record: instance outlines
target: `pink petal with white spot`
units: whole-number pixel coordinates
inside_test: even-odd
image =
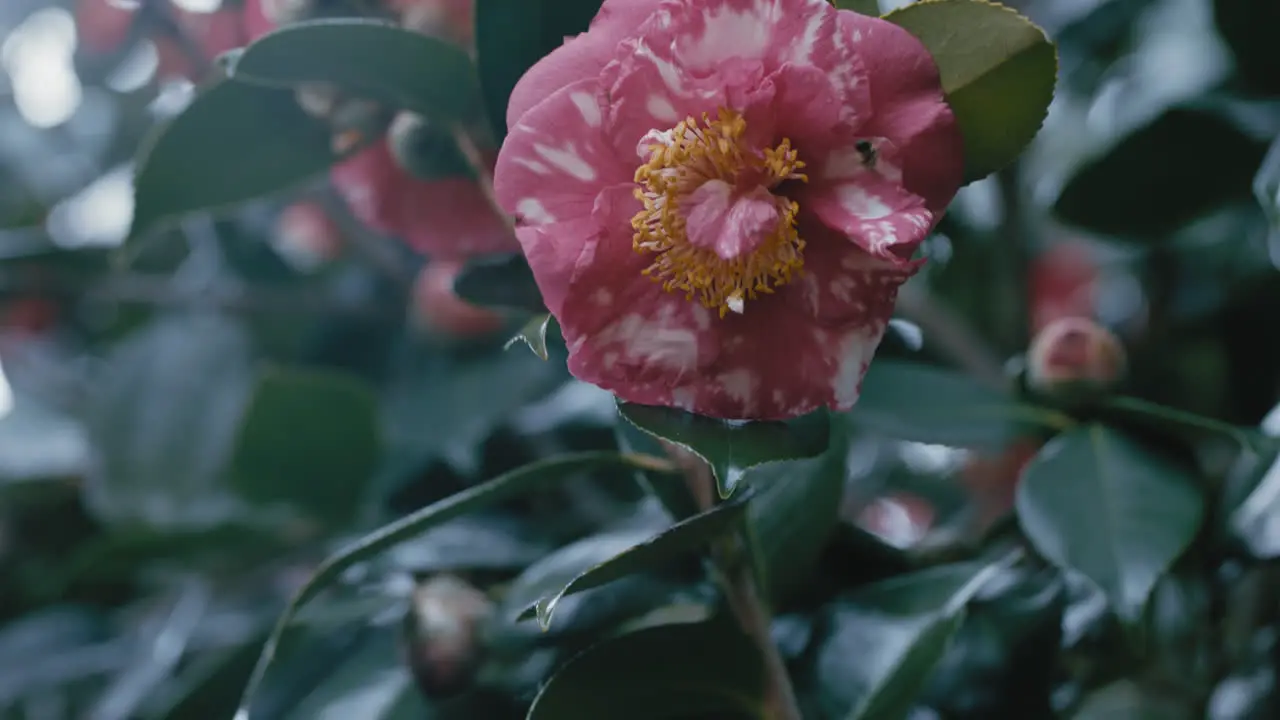
[[[495,191],[500,205],[515,217],[520,226],[534,226],[579,219],[590,215],[600,189],[608,186],[633,181],[634,167],[620,164],[602,138],[603,111],[598,103],[595,79],[586,79],[567,85],[524,114],[519,123],[512,127],[499,153],[495,174]]]
[[[869,76],[870,103],[875,112],[859,130],[859,135],[886,138],[898,149],[904,185],[924,198],[928,208],[938,214],[950,203],[963,180],[963,147],[960,132],[942,91],[936,64],[921,42],[905,30],[889,22],[847,11],[838,11],[841,34],[863,60]]]
[[[896,171],[891,164],[894,159],[890,148],[881,144],[877,167],[861,166],[847,173],[821,167],[811,178],[810,183],[796,194],[802,212],[818,217],[826,226],[847,236],[864,251],[878,258],[907,260],[933,227],[936,217],[925,205],[924,199],[905,189],[895,177]],[[829,163],[840,157],[859,154],[855,148],[833,151],[829,157]]]
[[[827,227],[815,219],[807,218],[800,223],[800,236],[806,240],[804,274],[777,294],[780,301],[789,305],[791,312],[825,327],[840,327],[880,321],[886,323],[891,315],[898,288],[923,266],[924,260],[904,262],[896,258],[879,258],[868,253],[842,233]]]
[[[826,407],[846,409],[856,401],[862,377],[890,319],[898,287],[914,272],[915,266],[904,268],[873,259],[841,236],[819,227],[810,243],[813,270],[776,293],[747,302],[744,314],[722,317],[641,275],[650,260],[631,251],[629,234],[599,235],[580,256],[559,319],[570,352],[569,369],[577,378],[606,388],[625,400],[643,404],[673,406],[710,416],[733,419],[783,419]],[[602,194],[597,219],[601,227],[619,227],[638,207],[621,186]],[[806,282],[811,278],[822,284],[815,293]]]
[[[566,85],[588,78],[597,77],[602,69],[614,56],[619,44],[634,32],[655,10],[661,0],[607,0],[591,23],[589,31],[567,39],[563,45],[549,54],[528,70],[513,89],[508,102],[506,121],[509,128],[516,125],[523,114]]]
[[[717,354],[717,340],[712,313],[699,304],[663,290],[661,284],[642,274],[652,259],[632,251],[629,220],[641,207],[626,184],[602,192],[595,214],[597,226],[605,229],[598,235],[588,239],[579,258],[558,320],[570,353],[568,368],[576,377],[616,392],[622,398],[645,403],[681,384],[697,383]],[[546,274],[537,278],[542,286]]]
[[[331,180],[356,217],[373,229],[399,238],[418,251],[439,259],[459,259],[477,255],[513,251],[519,247],[503,219],[495,213],[481,189],[474,181],[458,178],[425,181],[415,178],[397,165],[387,144],[384,140],[337,165],[331,170]]]

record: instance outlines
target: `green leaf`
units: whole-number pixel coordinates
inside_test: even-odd
[[[905,717],[963,621],[967,604],[986,583],[1003,572],[1021,556],[1016,552],[990,563],[978,562],[941,566],[880,582],[856,592],[833,607],[831,636],[824,641],[817,656],[817,671],[833,715],[841,714],[848,720],[875,720]]]
[[[283,637],[293,619],[303,607],[338,580],[345,571],[396,545],[452,520],[533,491],[560,483],[571,474],[607,468],[626,469],[655,467],[651,459],[608,452],[586,452],[551,458],[520,467],[482,484],[455,494],[376,530],[321,563],[316,571],[297,593],[275,626],[243,695],[239,711],[246,713],[279,649]]]
[[[1119,616],[1131,622],[1140,618],[1155,582],[1191,543],[1199,531],[1205,510],[1203,496],[1189,472],[1150,452],[1118,433],[1099,424],[1075,428],[1049,442],[1025,468],[1016,493],[1017,514],[1027,536],[1040,553],[1056,565],[1083,574],[1105,592]]]
[[[475,33],[480,81],[487,110],[498,139],[505,138],[507,130],[505,118],[509,97],[516,84],[530,67],[563,44],[566,38],[585,32],[602,5],[602,0],[475,0]]]
[[[241,506],[223,485],[239,424],[252,392],[251,344],[246,330],[228,317],[205,313],[174,313],[136,331],[110,350],[102,371],[90,386],[85,421],[90,443],[99,455],[86,486],[86,501],[91,510],[107,523],[135,523],[168,530],[207,528],[237,517]]]
[[[603,585],[618,579],[666,565],[676,558],[706,546],[714,540],[738,528],[747,511],[750,493],[743,493],[733,500],[677,523],[666,530],[624,551],[605,562],[597,565],[578,575],[555,594],[540,599],[519,616],[519,620],[535,616],[544,630],[549,627],[554,610],[561,598]]]
[[[134,185],[135,207],[129,238],[132,242],[168,221],[195,211],[222,210],[253,199],[290,189],[324,171],[337,159],[332,150],[330,131],[326,124],[304,113],[291,92],[222,80],[203,89],[181,113],[154,132],[141,148]]]
[[[480,462],[479,449],[495,430],[510,421],[512,413],[550,392],[565,382],[566,375],[562,365],[545,363],[522,353],[492,352],[470,357],[456,358],[442,355],[434,348],[426,347],[408,363],[406,368],[389,382],[384,392],[384,408],[388,440],[395,450],[419,466],[425,462],[442,459],[461,472],[475,472]]]
[[[822,411],[784,422],[767,421],[727,421],[700,416],[669,408],[639,405],[618,400],[618,410],[623,419],[650,435],[675,444],[695,454],[710,465],[722,498],[730,497],[749,469],[770,462],[817,457],[828,447],[830,415]]]
[[[529,611],[543,598],[558,593],[578,576],[643,542],[651,539],[661,526],[650,527],[647,522],[642,527],[621,529],[594,534],[558,548],[526,567],[508,588],[502,599],[501,616],[513,623],[529,615]]]
[[[699,500],[694,494],[685,478],[681,476],[662,473],[653,473],[638,470],[635,474],[638,484],[648,493],[656,498],[674,519],[683,520],[700,512]],[[641,430],[629,422],[614,422],[614,435],[620,449],[624,452],[637,452],[663,457],[666,453],[657,438]]]
[[[1017,402],[1009,394],[988,388],[959,373],[918,363],[881,360],[873,362],[863,382],[860,398],[849,415],[855,423],[891,436],[912,441],[989,449],[999,449],[1028,426],[1061,430],[1071,424],[1070,418],[1058,412]]]
[[[302,509],[309,517],[333,526],[342,526],[353,521],[362,506],[380,450],[381,442],[375,397],[366,386],[351,377],[322,371],[288,371],[272,370],[261,377],[239,432],[232,463],[232,485],[242,497],[259,504],[283,503]]]
[[[878,0],[833,0],[833,5],[838,9],[847,10],[874,17],[880,17],[881,11]]]
[[[1105,403],[1103,409],[1109,417],[1139,420],[1151,426],[1176,433],[1209,434],[1221,435],[1238,443],[1244,449],[1255,451],[1261,450],[1266,443],[1266,439],[1256,430],[1238,426],[1188,412],[1131,397],[1113,397]]]
[[[1276,139],[1266,154],[1256,175],[1253,182],[1253,194],[1263,209],[1271,225],[1273,237],[1280,235],[1280,138]]]
[[[445,123],[474,120],[481,109],[476,70],[466,52],[456,45],[380,21],[356,19],[325,19],[292,24],[263,37],[245,49],[232,64],[229,71],[235,79],[290,88],[304,83],[323,82]]]
[[[841,715],[848,720],[874,720],[905,717],[963,621],[966,605],[981,588],[1021,557],[1016,551],[994,562],[971,562],[928,569],[879,582],[857,592],[833,606],[832,633],[819,649],[817,671],[832,716]]]
[[[461,298],[476,305],[512,308],[538,313],[546,313],[546,308],[530,267],[522,254],[517,253],[510,255],[480,258],[467,263],[454,281],[454,292]]]
[[[554,318],[548,313],[536,315],[528,320],[517,335],[513,336],[504,346],[504,350],[508,350],[517,343],[522,342],[540,359],[546,361],[549,357],[547,342],[547,331]]]
[[[421,720],[432,715],[410,672],[397,656],[400,649],[393,632],[384,628],[368,634],[313,691],[300,700],[283,715],[284,720],[311,720],[328,717],[345,717],[363,720]]]
[[[534,700],[527,716],[528,720],[656,720],[679,717],[764,718],[764,666],[753,643],[728,621],[714,620],[703,623],[679,623],[642,629],[603,642],[574,657],[555,674]]]
[[[921,0],[884,15],[884,19],[899,25],[921,40],[938,65],[944,91],[964,137],[965,181],[977,180],[1009,164],[1033,140],[1045,118],[1054,93],[1057,70],[1057,50],[1040,28],[1010,8],[981,0]]]
[[[1123,137],[1103,153],[1084,164],[1068,181],[1054,204],[1054,213],[1065,222],[1099,233],[1138,239],[1159,239],[1232,199],[1247,199],[1253,178],[1265,153],[1265,145],[1246,134],[1226,116],[1207,108],[1174,107]]]
[[[820,553],[840,523],[840,509],[845,489],[849,432],[846,418],[836,418],[833,423],[829,448],[818,458],[769,464],[754,471],[749,485],[758,492],[750,507],[749,515],[752,531],[762,553],[769,595],[775,604],[785,602],[794,591],[804,588]]]

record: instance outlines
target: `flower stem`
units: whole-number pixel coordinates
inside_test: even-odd
[[[764,664],[765,678],[765,716],[771,720],[803,720],[785,663],[772,637],[770,610],[761,592],[760,575],[756,566],[756,546],[748,528],[744,528],[714,545],[711,559],[729,606],[742,630],[757,646]],[[716,499],[714,480],[710,468],[704,461],[670,443],[662,443],[677,464],[684,470],[687,486],[700,511],[710,510]]]

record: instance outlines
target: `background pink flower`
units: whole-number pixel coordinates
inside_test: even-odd
[[[459,259],[475,255],[513,251],[519,249],[505,221],[493,210],[476,181],[462,178],[448,178],[437,180],[420,180],[410,175],[395,162],[388,143],[385,139],[334,167],[331,173],[332,181],[355,215],[372,229],[398,237],[418,251],[438,259]]]
[[[962,183],[961,139],[941,90],[935,64],[919,40],[888,22],[832,8],[826,0],[608,0],[591,27],[532,68],[513,92],[507,116],[511,130],[499,157],[495,181],[500,203],[518,218],[518,234],[549,308],[557,317],[569,347],[571,372],[634,403],[668,405],[723,418],[786,418],[826,406],[847,410],[858,398],[861,380],[890,318],[898,287],[919,268],[911,257]]]

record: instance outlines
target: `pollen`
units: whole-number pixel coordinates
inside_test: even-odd
[[[635,172],[636,196],[645,206],[632,220],[634,250],[654,258],[643,273],[662,283],[665,291],[683,292],[690,301],[697,299],[706,308],[717,309],[722,319],[728,312],[743,313],[746,301],[773,292],[803,272],[804,241],[799,236],[796,225],[799,204],[772,191],[786,180],[808,181],[808,177],[799,171],[805,167],[787,138],[772,148],[755,149],[746,140],[747,121],[737,112],[721,108],[714,120],[705,113],[700,120],[690,116],[669,131],[651,134],[648,159]],[[726,184],[736,193],[769,190],[777,212],[777,224],[749,248],[728,259],[714,249],[691,242],[688,231],[688,211],[691,195],[705,184],[716,180]]]

